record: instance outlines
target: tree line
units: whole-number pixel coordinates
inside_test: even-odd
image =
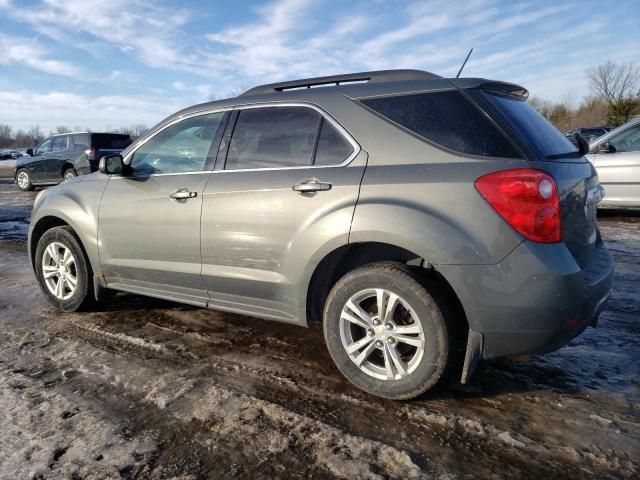
[[[50,130],[47,135],[38,125],[33,126],[28,129],[19,129],[14,132],[10,125],[0,124],[0,148],[33,148],[43,141],[44,139],[57,134],[69,133],[73,131],[92,132],[87,128],[75,127],[73,130],[66,126],[57,126],[54,130]],[[130,125],[132,126],[105,130],[108,133],[113,133],[126,134],[130,136],[134,139],[142,135],[148,131],[148,127],[142,124]]]
[[[625,123],[634,117],[640,115],[640,90],[637,86],[640,82],[640,67],[632,63],[617,63],[610,60],[602,64],[587,70],[586,75],[590,86],[591,94],[583,99],[579,105],[573,106],[569,99],[553,102],[536,97],[531,97],[528,103],[552,123],[562,132],[573,128],[603,126],[616,127]]]

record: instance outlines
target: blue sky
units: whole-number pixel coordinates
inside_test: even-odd
[[[640,62],[640,1],[521,1],[480,0],[366,1],[278,0],[268,2],[183,0],[0,0],[0,121],[21,129],[38,124],[46,130],[62,125],[101,129],[143,123],[151,126],[170,113],[213,96],[223,98],[260,83],[311,76],[387,68],[418,68],[453,77],[470,47],[475,50],[463,74],[512,81],[526,86],[534,96],[577,102],[589,92],[584,70],[607,60]]]

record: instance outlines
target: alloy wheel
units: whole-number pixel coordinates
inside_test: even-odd
[[[343,307],[340,318],[340,335],[343,347],[351,360],[363,372],[375,378],[385,380],[399,380],[412,373],[418,366],[424,354],[425,344],[424,332],[421,322],[412,307],[400,296],[388,290],[378,288],[364,290],[352,296]]]
[[[76,261],[70,249],[60,242],[53,242],[48,245],[44,251],[42,259],[42,274],[46,285],[51,294],[60,300],[66,300],[72,297],[75,292],[78,281],[78,274],[76,265]]]
[[[17,177],[17,181],[18,185],[21,189],[25,189],[28,188],[29,182],[29,178],[28,174],[24,171],[21,171],[18,175]]]

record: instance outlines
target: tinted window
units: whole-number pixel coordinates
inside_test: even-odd
[[[401,126],[430,141],[442,146],[461,153],[484,156],[518,158],[519,154],[506,138],[502,135],[483,113],[457,91],[448,91],[423,94],[406,95],[363,100],[362,103]]]
[[[50,151],[52,142],[52,139],[47,139],[37,147],[34,153],[34,155],[39,155]]]
[[[127,135],[113,134],[92,134],[92,146],[95,148],[105,150],[105,149],[122,150],[129,146],[132,142],[131,138]]]
[[[614,147],[616,152],[631,152],[640,151],[640,123],[610,138],[609,143]]]
[[[241,110],[233,133],[226,160],[225,169],[229,170],[238,169],[310,166],[316,137],[321,118],[320,114],[313,109],[302,107],[268,107]]]
[[[346,139],[330,122],[323,120],[322,122],[314,164],[317,165],[333,165],[342,163],[353,151],[353,147]]]
[[[65,136],[57,136],[59,137],[54,137],[53,140],[51,151],[58,151],[65,150],[67,147],[67,137]]]
[[[135,173],[149,174],[164,173],[182,173],[202,170],[207,159],[212,141],[218,129],[222,127],[223,112],[189,118],[169,127],[160,132],[135,151],[131,163]]]
[[[87,134],[75,134],[71,136],[73,143],[74,147],[79,148],[87,148],[90,146],[89,143],[89,135]]]
[[[503,115],[511,127],[515,129],[517,133],[525,136],[544,156],[558,156],[566,154],[577,154],[577,148],[550,123],[526,102],[518,98],[482,90],[469,90],[470,94],[482,102],[487,101]]]

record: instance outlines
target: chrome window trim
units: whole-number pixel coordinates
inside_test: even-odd
[[[136,151],[162,131],[186,119],[198,116],[229,111],[274,107],[301,107],[310,108],[318,112],[324,120],[329,122],[350,143],[353,148],[352,153],[342,162],[338,164],[328,165],[316,165],[285,167],[273,167],[227,170],[202,170],[186,172],[156,173],[157,174],[140,175],[145,177],[158,176],[185,175],[220,173],[287,170],[314,169],[344,167],[353,161],[361,151],[361,147],[345,128],[341,125],[327,112],[318,106],[314,104],[306,102],[267,102],[263,103],[259,103],[217,108],[206,110],[202,110],[181,116],[168,123],[143,140],[131,151],[126,156],[122,162],[128,165]]]

